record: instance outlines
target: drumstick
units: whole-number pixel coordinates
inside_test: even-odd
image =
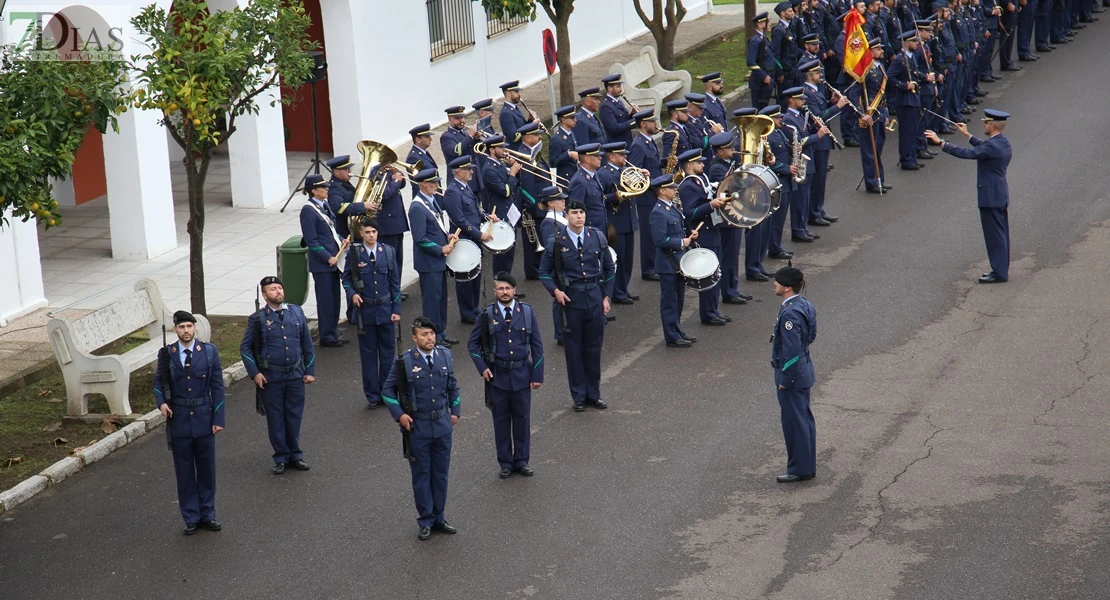
[[[704,221],[701,221],[693,231],[693,233],[697,233],[700,229],[705,223]]]
[[[448,245],[449,247],[453,248],[458,240],[459,239],[458,237],[461,233],[462,228],[458,228],[454,234],[455,238],[455,239],[450,241]]]
[[[336,255],[334,256],[334,260],[338,261],[341,256],[345,250],[350,244],[352,240],[352,236],[349,236],[343,240],[340,248]]]
[[[494,221],[491,218],[488,222],[485,233],[491,233]],[[496,217],[496,207],[492,207],[490,215]]]

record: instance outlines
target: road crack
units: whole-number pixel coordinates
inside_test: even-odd
[[[1041,421],[1050,413],[1054,411],[1058,402],[1066,400],[1074,396],[1084,389],[1099,373],[1089,373],[1084,369],[1083,364],[1090,356],[1091,352],[1091,336],[1093,331],[1101,319],[1095,318],[1088,328],[1082,339],[1083,349],[1082,356],[1075,361],[1075,367],[1085,378],[1081,383],[1065,395],[1052,399],[1048,407],[1040,414],[1033,418],[1034,425],[1044,425]]]

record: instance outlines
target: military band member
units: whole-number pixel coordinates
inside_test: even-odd
[[[414,250],[413,265],[418,274],[422,298],[422,311],[434,325],[438,342],[449,346],[458,343],[457,339],[450,338],[446,332],[447,312],[446,281],[446,258],[454,248],[454,243],[459,239],[453,230],[449,230],[448,216],[440,202],[441,198],[437,192],[440,180],[435,169],[426,169],[416,174],[413,179],[416,190],[414,199],[409,208],[409,218],[412,229],[412,238]]]
[[[273,450],[273,474],[278,475],[285,473],[287,465],[302,471],[310,470],[299,443],[306,394],[305,386],[315,381],[315,355],[307,318],[300,306],[285,303],[283,284],[277,276],[266,276],[259,283],[265,306],[249,317],[240,350],[247,374],[261,391],[261,398],[267,423],[268,436]]]
[[[920,90],[920,73],[913,55],[917,45],[916,31],[908,31],[903,34],[902,51],[892,58],[888,72],[889,82],[895,89],[893,99],[895,103],[899,125],[898,130],[900,167],[905,170],[917,170],[923,167],[917,160],[917,147],[916,143],[917,123],[921,107]]]
[[[746,231],[721,222],[718,230],[720,241],[720,250],[719,257],[722,276],[718,286],[712,290],[719,294],[724,303],[742,305],[752,298],[739,291],[739,279],[740,275],[739,256],[741,242],[746,232],[747,238],[745,256],[747,273],[762,273],[761,261],[762,257],[764,222],[769,226],[768,219]],[[734,160],[733,133],[721,132],[710,137],[710,147],[714,152],[714,156],[705,169],[705,175],[712,184],[719,185],[731,168]]]
[[[554,244],[553,236],[558,233],[567,226],[567,220],[565,216],[565,204],[567,196],[558,186],[549,186],[543,190],[543,206],[546,212],[544,217],[539,223],[541,239],[545,248]],[[561,305],[553,298],[552,303],[552,309],[554,328],[554,338],[559,346],[563,346],[563,330],[561,318]]]
[[[668,101],[665,106],[668,113],[669,122],[662,135],[662,147],[665,158],[663,162],[666,164],[668,158],[672,155],[676,157],[683,154],[692,147],[686,131],[688,100],[678,100]]]
[[[783,299],[772,336],[772,362],[776,392],[780,406],[782,427],[787,451],[787,465],[786,474],[775,477],[779,483],[791,483],[814,479],[816,471],[816,433],[814,417],[810,408],[810,391],[816,380],[809,350],[816,336],[817,323],[815,309],[809,301],[799,295],[804,290],[805,284],[802,271],[788,265],[775,273],[774,286],[775,295]]]
[[[557,175],[568,181],[577,169],[578,154],[573,150],[578,144],[574,133],[577,127],[577,118],[574,105],[568,105],[559,108],[554,112],[559,124],[557,128],[552,134],[549,141],[549,149],[550,163],[555,167]]]
[[[418,513],[418,539],[424,541],[430,538],[432,531],[448,534],[455,534],[458,530],[446,521],[445,513],[453,429],[461,416],[460,393],[455,374],[453,356],[449,349],[437,345],[438,333],[434,322],[424,317],[417,317],[412,324],[412,338],[416,346],[403,354],[404,373],[399,373],[397,368],[392,368],[383,388],[382,397],[393,418],[405,429],[410,432],[412,460],[409,464],[415,505]],[[400,404],[397,382],[403,376],[406,380],[405,388],[412,402],[413,410],[411,414],[405,413]]]
[[[843,65],[845,60],[845,39],[846,33],[843,27],[843,22],[850,12],[856,12],[862,15],[866,11],[864,1],[856,0],[848,9],[837,17],[839,33],[835,40],[833,48],[837,64]],[[840,121],[842,141],[846,147],[854,147],[860,145],[858,135],[858,123],[853,119],[842,119]],[[847,70],[842,68],[836,81],[838,88],[842,90],[848,89],[856,82]]]
[[[336,231],[335,216],[327,202],[329,184],[319,174],[309,174],[305,180],[304,191],[310,199],[301,209],[299,219],[303,242],[308,251],[308,266],[313,278],[319,325],[320,346],[339,347],[349,341],[340,337],[337,330],[340,308],[340,275],[337,258],[343,245]]]
[[[773,212],[770,218],[771,223],[767,232],[765,243],[765,250],[769,258],[786,260],[793,257],[793,253],[782,248],[781,244],[783,232],[789,208],[794,202],[793,196],[799,192],[800,184],[794,180],[794,176],[804,173],[792,161],[792,148],[797,132],[783,127],[783,117],[779,105],[770,105],[758,113],[773,118],[775,129],[767,136],[767,143],[776,159],[771,169],[777,174],[781,184],[779,208]]]
[[[546,246],[540,269],[540,279],[544,286],[560,305],[560,322],[566,324],[563,330],[564,350],[574,412],[583,412],[588,405],[602,410],[608,407],[600,395],[601,357],[605,326],[605,316],[609,311],[615,276],[615,269],[604,234],[597,229],[586,225],[586,207],[578,200],[567,201],[566,227],[558,231]]]
[[[932,19],[916,20],[914,25],[920,41],[914,55],[915,60],[925,76],[920,82],[921,86],[920,92],[922,109],[927,109],[935,112],[938,93],[938,83],[943,80],[943,75],[935,72],[929,48],[929,43],[933,36]],[[923,131],[928,128],[928,119],[932,116],[923,112],[918,121],[917,145],[916,150],[919,159],[932,159],[938,154],[929,150]]]
[[[985,140],[970,134],[963,123],[957,125],[960,132],[969,138],[970,148],[963,148],[942,140],[932,130],[925,133],[932,140],[941,144],[941,150],[958,158],[977,160],[977,186],[980,217],[991,270],[977,279],[981,283],[995,283],[1007,281],[1010,258],[1010,248],[1008,214],[1009,197],[1006,176],[1012,153],[1010,142],[1002,133],[1010,115],[1001,111],[989,109],[984,111],[983,126]]]
[[[603,99],[603,95],[598,87],[593,87],[577,92],[581,99],[582,104],[576,113],[577,117],[574,130],[576,145],[582,145],[590,143],[606,143],[605,131],[600,121],[599,111]]]
[[[747,42],[747,63],[750,70],[748,84],[752,106],[760,110],[769,104],[774,88],[775,59],[772,49],[771,41],[766,34],[769,24],[769,14],[765,11],[756,15],[752,20],[755,26],[755,33]]]
[[[806,226],[809,212],[809,197],[815,170],[813,163],[813,152],[820,140],[829,134],[827,127],[819,127],[814,123],[808,125],[801,111],[805,106],[805,94],[803,86],[785,90],[784,95],[788,100],[788,109],[783,116],[784,126],[796,135],[797,143],[801,144],[804,160],[801,169],[805,178],[799,185],[797,193],[793,194],[790,208],[791,224],[791,239],[795,242],[810,243],[821,237],[817,234],[810,232]]]
[[[327,199],[332,212],[336,217],[336,231],[342,240],[352,235],[347,222],[348,217],[365,214],[366,210],[364,203],[358,202],[353,202],[356,186],[351,183],[351,169],[353,165],[349,155],[341,155],[328,161],[324,164],[331,172],[331,177],[328,183],[329,191]]]
[[[650,229],[656,256],[656,272],[660,278],[660,311],[665,341],[668,347],[689,348],[697,339],[682,332],[680,322],[684,301],[685,284],[680,272],[680,260],[693,241],[698,238],[698,232],[692,231],[688,234],[682,214],[674,204],[678,189],[671,175],[663,175],[652,180],[652,190],[657,196],[657,203],[651,214]]]
[[[775,6],[774,10],[779,17],[779,21],[772,30],[772,49],[778,68],[776,79],[780,97],[780,103],[785,104],[785,90],[795,87],[799,84],[796,78],[796,69],[801,51],[796,40],[792,24],[794,17],[794,11],[789,1],[784,1]]]
[[[803,51],[799,58],[798,65],[798,69],[796,73],[796,79],[803,84],[806,80],[805,75],[807,71],[802,69],[802,65],[806,64],[812,61],[817,61],[820,65],[820,60],[817,54],[820,49],[820,45],[819,34],[815,32],[810,32],[801,37],[803,45]],[[822,64],[821,69],[824,69]]]
[[[535,221],[542,219],[543,215],[538,203],[543,188],[553,183],[550,166],[542,155],[540,122],[531,122],[518,129],[520,143],[516,150],[533,158],[529,167],[522,169],[518,176],[519,181],[518,196],[519,209],[530,216]],[[524,275],[527,280],[538,280],[538,267],[542,252],[535,251],[535,244],[528,242],[526,234],[522,243],[516,245],[510,252],[515,253],[518,245],[522,254]],[[518,222],[518,229],[523,229],[523,214],[522,220]],[[517,297],[524,298],[523,292]]]
[[[438,170],[438,165],[428,149],[432,146],[432,135],[430,125],[426,123],[410,129],[409,133],[413,141],[413,144],[406,158],[406,163],[415,165],[417,161],[421,161],[424,169],[430,168]],[[415,198],[416,190],[414,185],[413,192],[413,198]]]
[[[443,204],[451,222],[451,232],[461,228],[461,237],[468,239],[482,248],[482,243],[493,239],[486,223],[492,219],[482,209],[469,184],[474,174],[470,156],[461,156],[456,158],[449,164],[453,177],[443,193]],[[481,285],[481,277],[466,281],[455,281],[457,303],[461,322],[473,325],[479,308]]]
[[[692,146],[701,149],[706,160],[712,159],[712,149],[709,143],[709,137],[724,130],[723,124],[710,120],[705,117],[704,109],[706,98],[705,94],[690,93],[685,95],[688,104],[686,129],[688,138]]]
[[[846,91],[852,104],[864,112],[865,116],[860,119],[860,134],[864,140],[859,147],[866,191],[870,193],[879,194],[893,189],[892,185],[887,184],[882,158],[882,153],[885,142],[886,131],[885,126],[889,119],[886,103],[887,86],[889,82],[885,70],[881,64],[884,51],[877,37],[868,40],[874,66],[868,71],[863,86],[857,85]],[[846,114],[841,118],[849,118]],[[876,45],[870,45],[873,40]],[[872,148],[872,138],[875,144]]]
[[[462,156],[472,157],[473,149],[478,137],[477,126],[466,127],[465,106],[452,106],[444,110],[448,116],[448,127],[440,137],[441,150],[448,167],[453,160]],[[476,195],[480,191],[479,181],[475,178],[471,178],[469,185]]]
[[[499,478],[506,479],[516,472],[528,478],[535,473],[530,466],[530,429],[531,393],[543,384],[544,352],[538,318],[533,307],[516,299],[516,280],[510,274],[502,272],[494,275],[494,291],[497,301],[487,306],[469,338],[468,347],[477,371],[489,387],[490,409],[492,413],[496,454],[500,469]]]
[[[607,95],[602,102],[599,110],[606,141],[612,142],[622,141],[629,145],[632,140],[632,131],[636,124],[631,113],[632,107],[626,106],[621,97],[623,93],[623,82],[620,74],[612,74],[601,79]],[[579,140],[580,145],[583,140]]]
[[[728,113],[721,98],[724,88],[722,75],[719,71],[704,75],[698,78],[704,83],[704,93],[706,97],[704,108],[704,117],[717,123],[723,125],[727,122]]]
[[[721,261],[721,241],[720,228],[726,226],[718,211],[726,202],[718,197],[704,172],[705,164],[700,151],[693,149],[679,156],[679,163],[685,175],[679,186],[679,194],[684,212],[684,220],[690,230],[699,227],[698,246],[710,250]],[[714,326],[722,326],[731,321],[731,317],[719,313],[719,292],[713,288],[699,292],[699,316],[702,324]]]
[[[506,139],[503,135],[494,135],[485,140],[491,158],[485,162],[483,177],[484,183],[482,205],[487,213],[496,215],[502,219],[508,219],[510,208],[516,205],[522,170],[522,165],[507,154]],[[505,253],[494,255],[492,264],[495,271],[512,272],[515,251],[515,247]]]
[[[154,389],[156,405],[165,419],[172,452],[177,486],[179,510],[185,523],[184,535],[194,535],[199,527],[218,532],[223,528],[215,518],[215,435],[224,429],[226,420],[224,383],[218,352],[214,345],[195,339],[195,317],[187,311],[176,311],[173,316],[174,330],[178,338],[176,343],[164,347],[158,356],[158,367],[155,372]]]
[[[376,217],[378,224],[378,241],[391,247],[394,251],[398,268],[403,269],[404,265],[404,233],[409,231],[408,219],[401,192],[407,185],[407,180],[404,174],[395,168],[379,164],[373,168],[370,177],[374,179],[383,168],[389,173],[383,176],[388,177],[385,185],[380,206]],[[402,300],[406,300],[409,294],[402,292]]]
[[[586,224],[603,232],[607,230],[606,208],[604,198],[603,183],[597,175],[602,165],[601,146],[596,144],[578,146],[576,150],[579,155],[579,168],[570,181],[567,191],[570,200],[580,202],[584,205],[586,212]]]
[[[638,131],[629,147],[628,162],[648,171],[653,179],[663,174],[660,152],[653,138],[658,129],[658,122],[653,109],[646,109],[633,115],[638,126]],[[659,281],[655,268],[655,248],[651,237],[650,216],[656,202],[656,193],[650,189],[635,198],[637,214],[639,221],[640,243],[640,271],[643,280]]]
[[[810,116],[806,119],[811,131],[818,129],[817,119],[826,124],[847,105],[848,99],[833,91],[835,97],[831,105],[827,98],[821,63],[817,58],[803,64],[799,68],[805,79],[805,109]],[[826,183],[831,151],[835,146],[831,135],[825,135],[819,139],[813,150],[813,173],[811,178],[807,220],[809,225],[826,226],[837,221],[837,217],[827,214],[824,209]]]
[[[615,142],[602,145],[606,160],[598,173],[598,177],[602,183],[607,220],[607,234],[611,231],[616,240],[609,239],[617,256],[616,265],[616,276],[612,301],[617,304],[627,305],[639,300],[639,296],[630,294],[629,290],[634,258],[635,233],[638,228],[638,218],[632,197],[622,197],[620,181],[624,169],[636,168],[628,165],[627,158],[627,150],[623,142]],[[649,172],[643,171],[645,177],[649,177]]]
[[[519,81],[514,80],[503,84],[500,87],[504,95],[504,102],[499,115],[499,122],[502,134],[506,140],[512,141],[516,139],[517,130],[526,123],[533,122],[538,122],[538,117],[533,112],[522,105]]]
[[[358,336],[363,389],[369,409],[374,409],[380,405],[382,384],[391,367],[395,352],[394,325],[401,319],[400,272],[393,249],[378,242],[378,225],[375,219],[363,216],[360,220],[360,240],[348,260],[343,275],[343,284],[348,300],[360,313],[357,323],[362,329]]]

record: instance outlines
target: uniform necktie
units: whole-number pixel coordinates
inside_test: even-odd
[[[511,308],[509,307],[504,307],[504,318],[506,322],[512,321],[511,320]]]
[[[433,355],[429,354],[425,356],[425,359],[429,370],[433,370],[433,361],[432,356]]]
[[[284,309],[278,309],[277,314],[279,322],[283,322],[283,317]]]
[[[191,357],[192,351],[189,349],[185,349],[184,352],[185,356],[184,365],[184,369],[188,371],[191,367],[192,362]]]
[[[369,250],[371,264],[376,266],[376,252],[373,250]]]
[[[577,249],[580,254],[583,252],[583,245],[582,238],[580,235],[577,239]]]

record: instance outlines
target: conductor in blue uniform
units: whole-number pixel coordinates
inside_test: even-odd
[[[490,409],[492,413],[497,461],[500,466],[499,478],[506,479],[516,472],[528,478],[534,474],[530,465],[530,419],[532,391],[540,388],[543,382],[544,354],[538,318],[533,307],[516,299],[516,280],[512,275],[502,272],[494,275],[494,291],[497,301],[485,307],[469,338],[468,347],[477,371],[489,387]]]
[[[424,541],[430,538],[433,530],[445,534],[454,534],[458,530],[448,523],[444,515],[447,491],[453,428],[458,422],[461,413],[460,393],[455,374],[453,356],[449,349],[436,345],[437,331],[434,323],[423,317],[417,317],[412,326],[412,337],[416,347],[402,354],[404,371],[399,374],[396,360],[383,387],[382,397],[392,416],[402,427],[411,432],[411,480],[418,517],[418,539]],[[397,382],[402,376],[406,381],[405,388],[412,402],[413,412],[407,415],[401,408]]]
[[[215,435],[225,427],[224,388],[222,371],[216,346],[195,339],[195,317],[187,311],[178,311],[173,314],[174,328],[179,340],[160,351],[154,384],[156,405],[167,422],[177,484],[179,509],[185,522],[184,535],[194,535],[199,527],[218,532],[222,526],[215,518]],[[170,381],[164,379],[168,369]],[[165,393],[168,386],[171,394]]]
[[[305,402],[305,385],[315,382],[315,356],[307,320],[300,306],[285,303],[283,285],[279,277],[267,276],[260,281],[261,293],[267,305],[250,316],[240,348],[243,363],[248,375],[262,391],[262,402],[267,422],[268,436],[273,449],[274,475],[283,474],[288,464],[298,470],[308,470],[309,466],[303,459],[304,455],[298,443]]]
[[[679,188],[670,175],[664,175],[651,180],[652,187],[658,199],[650,218],[651,237],[656,251],[655,269],[660,278],[660,311],[665,341],[668,347],[688,348],[697,340],[682,331],[680,324],[684,298],[685,284],[680,272],[680,260],[693,241],[699,237],[695,230],[687,234],[683,215],[673,203]]]
[[[816,472],[816,432],[814,418],[810,408],[810,391],[816,380],[808,346],[815,340],[817,323],[815,309],[808,300],[799,295],[805,288],[803,273],[797,268],[787,266],[776,272],[773,284],[775,295],[783,299],[772,336],[772,363],[787,453],[787,473],[776,478],[779,483],[791,483],[814,479]]]
[[[984,113],[984,134],[988,139],[982,139],[969,133],[965,124],[957,124],[959,131],[969,138],[970,148],[960,147],[943,140],[934,132],[926,130],[926,136],[932,141],[941,143],[942,151],[959,158],[977,160],[977,176],[978,204],[983,232],[991,268],[991,272],[984,274],[977,280],[981,283],[997,283],[1007,281],[1010,258],[1010,247],[1008,217],[1009,194],[1006,176],[1012,153],[1010,141],[1002,134],[1010,114],[988,108]]]

